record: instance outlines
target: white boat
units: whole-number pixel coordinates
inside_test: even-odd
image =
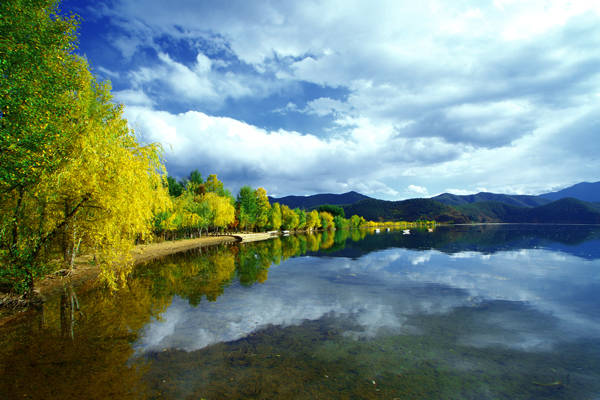
[[[410,234],[410,230],[409,229],[405,229],[401,232],[405,235],[409,235]]]
[[[380,233],[380,229],[378,228],[377,228],[373,231],[376,233]]]

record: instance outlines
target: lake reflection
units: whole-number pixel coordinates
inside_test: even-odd
[[[596,227],[506,225],[440,228],[433,232],[421,231],[380,233],[359,231],[288,237],[250,244],[201,249],[159,260],[138,269],[127,288],[112,297],[99,288],[81,294],[82,314],[75,316],[72,338],[65,329],[65,317],[50,303],[44,315],[3,329],[8,332],[0,354],[6,366],[1,389],[13,397],[65,398],[86,392],[54,381],[55,389],[48,394],[49,376],[77,379],[68,370],[79,371],[87,381],[111,381],[110,392],[99,384],[94,387],[97,398],[114,397],[114,393],[140,398],[324,398],[577,399],[600,399],[600,229]],[[36,395],[35,385],[43,386],[45,366],[50,364],[44,396]],[[77,362],[74,352],[86,362]]]

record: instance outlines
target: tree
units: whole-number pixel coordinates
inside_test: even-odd
[[[333,216],[329,213],[324,211],[320,211],[319,215],[321,219],[321,223],[323,230],[331,230],[335,229],[333,218]]]
[[[72,148],[70,138],[77,131],[72,125],[77,123],[72,105],[83,82],[77,78],[82,66],[81,60],[72,53],[76,47],[76,29],[79,21],[73,16],[67,18],[56,15],[57,8],[54,0],[12,0],[0,2],[0,152],[2,159],[0,166],[0,189],[3,195],[10,193],[8,197],[21,196],[22,192],[39,182],[43,173],[54,171],[61,166]],[[71,128],[66,132],[65,127]]]
[[[275,230],[279,230],[281,228],[282,220],[282,216],[280,204],[276,202],[272,205],[270,215],[270,224],[271,228]]]
[[[312,210],[311,212],[306,214],[306,229],[311,230],[316,229],[321,227],[321,220],[319,216],[319,214],[316,210]]]
[[[366,223],[365,219],[361,216],[356,215],[352,215],[352,216],[350,219],[350,223],[351,227],[355,228],[359,228],[360,227]]]
[[[216,193],[209,192],[204,195],[203,199],[207,204],[212,213],[212,218],[211,225],[218,230],[223,230],[235,220],[235,209],[229,198],[217,195]]]
[[[53,1],[16,0],[0,3],[1,79],[0,91],[1,129],[0,149],[2,156],[0,175],[0,278],[9,281],[17,291],[31,292],[34,280],[48,269],[48,260],[60,252],[66,265],[72,264],[77,252],[83,249],[94,254],[102,269],[101,276],[113,289],[131,270],[130,250],[136,240],[150,236],[154,215],[168,207],[168,198],[159,148],[155,145],[141,146],[122,116],[122,107],[112,103],[109,85],[96,82],[83,59],[74,55],[76,19],[58,16]]]
[[[338,216],[345,217],[345,213],[343,208],[341,206],[331,205],[325,204],[327,205],[321,205],[316,209],[320,212],[327,212],[331,214],[333,216]]]
[[[184,187],[181,183],[177,182],[177,180],[170,176],[167,176],[167,180],[169,195],[173,197],[177,197],[179,196],[183,193]]]
[[[307,220],[306,216],[306,212],[304,210],[297,208],[296,207],[293,211],[297,214],[298,218],[298,223],[296,227],[297,230],[305,229],[306,225],[306,220]]]
[[[336,230],[344,230],[348,228],[349,224],[349,220],[346,219],[338,215],[335,215],[333,219],[334,227],[335,225]]]
[[[253,190],[248,186],[243,186],[238,193],[236,205],[239,225],[242,230],[253,230],[256,224],[257,210],[258,206],[257,203],[257,199]]]
[[[204,183],[202,177],[201,173],[196,169],[197,170],[194,170],[190,173],[188,178],[188,182],[191,182],[197,185],[200,185]],[[215,174],[215,178],[216,180],[216,176]]]
[[[286,205],[281,205],[282,223],[282,229],[287,230],[293,230],[297,228],[299,222],[299,218],[297,214],[291,209]]]
[[[269,218],[271,211],[271,207],[265,188],[259,187],[254,193],[256,201],[256,226],[259,231],[264,231],[269,224]]]

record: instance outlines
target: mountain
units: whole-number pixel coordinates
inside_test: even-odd
[[[333,205],[346,205],[355,203],[364,200],[372,198],[353,191],[341,194],[319,194],[307,196],[288,196],[277,198],[268,196],[271,203],[277,202],[281,204],[284,204],[293,209],[297,207],[299,208],[306,209],[314,208],[320,205],[328,204]]]
[[[542,194],[539,197],[551,200],[557,200],[569,197],[588,202],[600,202],[600,181],[592,183],[586,182],[579,183],[559,191]]]
[[[457,195],[446,193],[433,197],[431,199],[447,205],[456,206],[481,202],[497,202],[518,207],[534,207],[550,203],[553,200],[537,196],[525,195],[514,195],[498,194],[486,192],[480,192],[480,193],[469,195]]]
[[[548,204],[531,209],[526,212],[524,216],[525,222],[558,223],[596,224],[600,224],[600,206],[573,198],[564,198]]]
[[[355,203],[343,206],[346,216],[350,216],[355,214],[363,217],[368,220],[376,221],[385,220],[396,220],[413,221],[421,219],[434,220],[438,222],[459,223],[466,223],[470,220],[455,208],[430,199],[412,199],[400,201],[388,201],[369,198]]]
[[[390,201],[375,199],[353,191],[341,194],[318,194],[310,196],[288,196],[280,198],[269,198],[271,203],[276,202],[287,205],[291,208],[311,209],[324,204],[338,205],[344,208],[346,216],[357,215],[373,221],[386,221],[397,220],[413,221],[421,219],[434,220],[445,223],[497,222],[516,223],[600,224],[600,182],[592,183],[584,182],[558,192],[537,196],[499,194],[484,192],[471,195],[455,195],[447,193],[428,199],[412,199],[400,201]],[[578,198],[560,196],[573,192]],[[562,197],[555,201],[551,197]],[[586,201],[580,198],[591,199]]]
[[[497,202],[483,202],[473,203],[456,206],[457,210],[472,222],[486,222],[539,223],[562,223],[585,224],[600,224],[600,206],[594,203],[585,202],[572,198],[565,198],[537,207],[517,207]]]

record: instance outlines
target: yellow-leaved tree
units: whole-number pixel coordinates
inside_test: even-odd
[[[1,144],[3,159],[0,168],[0,282],[19,292],[31,293],[35,278],[48,271],[51,260],[60,259],[66,267],[72,264],[75,256],[82,251],[93,254],[102,271],[101,276],[114,289],[131,269],[130,251],[136,239],[143,239],[150,234],[154,214],[170,206],[159,149],[156,145],[140,145],[122,117],[122,107],[111,102],[109,85],[96,82],[85,60],[74,54],[76,21],[58,16],[55,1],[12,0],[0,3],[0,53],[1,63],[0,108]]]
[[[207,203],[212,215],[212,226],[217,230],[224,230],[230,224],[234,222],[235,218],[235,208],[228,197],[220,196],[213,192],[208,192],[203,197],[203,201]]]
[[[155,214],[169,207],[170,201],[164,182],[164,168],[161,163],[159,147],[155,144],[139,145],[134,134],[122,116],[122,107],[110,102],[109,85],[97,84],[86,69],[83,74],[89,79],[88,91],[80,98],[87,106],[85,134],[77,136],[74,145],[74,156],[57,171],[45,180],[44,190],[64,207],[58,207],[58,221],[65,221],[61,245],[63,252],[73,259],[80,246],[94,255],[102,269],[101,276],[113,289],[118,281],[123,282],[132,265],[130,253],[136,239],[144,240],[152,234],[151,222]],[[67,211],[78,205],[79,210],[70,217]]]

